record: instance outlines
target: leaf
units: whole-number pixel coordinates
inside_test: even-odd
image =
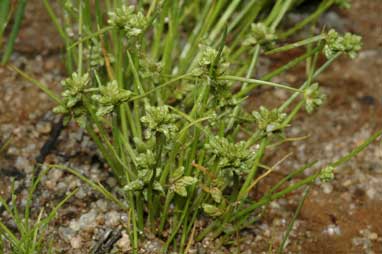
[[[182,166],[180,167],[178,167],[173,173],[172,177],[173,181],[175,181],[181,177],[183,176],[184,172],[184,167]]]
[[[216,203],[220,203],[222,200],[223,196],[221,190],[216,187],[212,187],[214,188],[210,189],[210,193],[213,199]]]
[[[135,180],[131,182],[126,185],[125,185],[123,189],[126,191],[133,191],[142,190],[144,185],[143,181],[138,179],[136,180]]]
[[[114,106],[112,105],[108,105],[110,106],[100,106],[97,110],[96,115],[99,116],[103,116],[112,112],[114,108]]]
[[[163,186],[157,181],[156,180],[153,184],[153,189],[162,193],[163,194],[165,193],[164,190]]]
[[[138,175],[139,179],[145,183],[149,183],[151,180],[153,176],[153,170],[149,169],[145,169],[138,171]]]
[[[187,197],[187,191],[185,187],[185,186],[177,184],[175,184],[174,187],[174,191],[181,196],[186,197]]]
[[[185,176],[176,181],[173,187],[174,191],[181,196],[185,197],[187,196],[187,192],[186,188],[187,186],[195,184],[197,181],[197,179],[193,177],[189,176]]]
[[[197,178],[189,176],[185,176],[181,178],[176,182],[176,183],[180,185],[187,186],[195,184],[198,181]]]
[[[203,203],[202,206],[203,209],[206,214],[212,217],[217,217],[222,215],[223,213],[223,211],[217,207],[213,205],[205,203]]]

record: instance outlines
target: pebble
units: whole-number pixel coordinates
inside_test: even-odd
[[[58,231],[61,238],[63,238],[65,241],[70,242],[70,241],[75,235],[75,231],[69,227],[59,227]]]
[[[101,212],[106,212],[108,207],[108,205],[106,201],[102,199],[100,199],[96,201],[96,205],[97,207],[100,211]]]
[[[330,235],[330,236],[341,235],[341,230],[338,225],[330,224],[332,225],[328,225],[323,231],[323,233]]]
[[[62,194],[66,192],[67,188],[67,184],[64,182],[59,182],[56,186],[56,192],[57,190],[58,194]]]
[[[106,181],[106,183],[110,186],[108,187],[112,187],[111,188],[116,186],[117,184],[117,182],[115,178],[111,177],[109,177]]]
[[[82,245],[82,239],[78,234],[75,238],[74,236],[70,241],[70,243],[73,249],[79,249]]]
[[[109,211],[111,212],[106,213],[105,218],[105,224],[109,226],[117,226],[119,224],[120,220],[120,214],[118,212],[114,211]]]
[[[44,67],[46,71],[51,71],[55,68],[56,64],[56,62],[57,60],[53,58],[49,58],[45,60],[44,63]]]
[[[376,197],[377,191],[373,188],[369,188],[366,192],[367,196],[371,199],[374,199]]]
[[[29,159],[20,156],[20,157],[17,158],[15,163],[15,167],[20,170],[25,170],[31,166],[31,165],[28,160]]]
[[[120,249],[122,253],[126,253],[131,250],[131,245],[129,235],[124,231],[123,230],[121,239],[116,243],[116,246]]]
[[[345,183],[344,181],[342,185],[345,187],[349,187],[352,183],[353,182],[349,179],[345,181]]]
[[[321,187],[322,187],[324,193],[326,194],[330,194],[333,190],[333,185],[329,183],[322,183]]]
[[[74,230],[74,231],[85,230],[90,230],[96,227],[96,221],[97,213],[95,209],[91,209],[88,213],[82,215],[78,221],[74,220],[73,219],[70,223],[70,228]]]
[[[80,199],[84,199],[87,195],[87,194],[83,188],[81,187],[80,187],[75,195],[76,197],[76,198]]]
[[[372,240],[377,240],[378,238],[378,234],[373,232],[369,234],[369,239]]]
[[[146,252],[151,253],[159,253],[160,249],[161,251],[162,245],[159,241],[159,240],[154,239],[156,240],[151,240],[147,242],[146,241],[145,248]]]
[[[50,122],[39,122],[38,124],[37,122],[36,129],[39,133],[46,134],[50,132],[52,128],[52,126]]]
[[[81,216],[79,221],[80,227],[85,229],[94,227],[94,223],[97,216],[97,211],[93,209],[91,209],[88,213],[84,214]]]

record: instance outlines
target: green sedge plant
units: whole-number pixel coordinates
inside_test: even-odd
[[[48,225],[57,215],[58,210],[77,192],[75,191],[71,192],[50,211],[46,211],[43,207],[38,212],[37,219],[33,216],[35,208],[33,201],[34,194],[43,176],[48,170],[43,170],[37,177],[33,179],[28,189],[28,193],[24,205],[18,203],[15,188],[15,181],[12,180],[11,189],[11,200],[9,204],[4,198],[0,196],[0,206],[4,208],[7,215],[15,227],[9,226],[2,219],[0,222],[0,253],[29,254],[54,253],[53,243],[51,238],[47,235]]]
[[[122,0],[88,1],[60,1],[62,13],[55,13],[48,0],[43,0],[45,6],[65,44],[65,61],[69,75],[62,83],[63,92],[59,96],[42,84],[16,68],[10,67],[38,86],[57,102],[54,112],[64,115],[65,122],[76,121],[94,141],[119,183],[118,194],[125,202],[121,202],[102,186],[92,183],[72,169],[60,167],[74,173],[130,212],[130,231],[133,250],[136,254],[146,229],[164,240],[163,253],[172,250],[184,253],[193,241],[199,241],[207,237],[227,237],[257,221],[261,209],[269,203],[319,179],[326,182],[334,177],[334,169],[353,157],[382,134],[377,132],[348,155],[302,179],[291,183],[289,181],[315,165],[315,161],[294,169],[258,200],[252,199],[249,194],[263,178],[271,174],[275,167],[266,165],[265,154],[293,138],[287,136],[285,131],[292,123],[297,113],[304,109],[310,114],[323,104],[325,97],[315,79],[341,55],[346,54],[353,58],[361,48],[361,37],[350,34],[340,35],[332,29],[297,42],[278,47],[281,42],[307,25],[313,25],[321,13],[334,5],[346,6],[346,0],[324,0],[313,13],[285,32],[279,26],[288,12],[302,2],[298,0],[265,0],[244,2],[239,0],[173,1],[139,1],[133,6]],[[246,110],[245,103],[250,93],[263,87],[286,90],[291,96],[275,108],[261,107],[251,112]],[[260,56],[282,52],[304,46],[306,52],[260,77],[256,74]],[[294,67],[306,63],[306,80],[298,87],[271,81]],[[207,217],[211,218],[205,228],[195,228],[197,220]],[[318,57],[323,53],[327,60],[318,66]]]

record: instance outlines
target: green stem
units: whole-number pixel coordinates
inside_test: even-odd
[[[4,32],[8,22],[10,14],[9,11],[11,5],[10,0],[2,0],[0,3],[0,48],[2,48],[3,36]]]
[[[260,144],[260,146],[257,152],[256,153],[255,161],[250,172],[246,178],[246,179],[240,190],[238,195],[237,198],[238,201],[242,200],[247,197],[248,193],[248,188],[252,182],[254,177],[255,177],[260,161],[262,158],[264,154],[265,149],[268,141],[266,137],[264,138],[263,138]]]
[[[236,81],[243,82],[251,84],[262,85],[280,88],[295,92],[300,93],[304,92],[303,91],[289,86],[276,83],[268,81],[261,80],[255,79],[250,79],[234,76],[229,75],[226,75],[218,77],[218,80],[223,80]]]
[[[12,53],[14,45],[15,42],[20,29],[22,20],[23,20],[25,9],[27,2],[27,0],[19,0],[15,14],[14,23],[7,43],[5,49],[4,54],[2,58],[2,62],[1,62],[3,65],[7,63]]]
[[[281,52],[286,51],[299,47],[311,44],[322,40],[326,38],[326,36],[325,34],[322,34],[309,38],[296,42],[277,48],[273,49],[264,53],[268,54],[267,55]]]
[[[302,197],[295,212],[291,221],[288,226],[278,250],[278,253],[281,254],[283,253],[284,249],[290,233],[297,218],[302,208],[306,198],[307,197],[310,190],[311,186],[307,186],[309,187],[306,187],[302,195]]]

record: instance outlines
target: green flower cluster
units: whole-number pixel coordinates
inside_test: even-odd
[[[318,83],[315,83],[311,85],[304,91],[305,104],[305,108],[308,113],[311,113],[317,108],[324,103],[325,99],[326,99],[326,95],[323,93],[321,91]]]
[[[319,178],[324,182],[328,182],[334,179],[334,169],[336,169],[332,166],[328,166],[324,168],[323,168],[320,173]]]
[[[109,24],[118,28],[123,31],[130,37],[135,37],[143,33],[148,23],[146,17],[140,12],[135,13],[135,6],[123,6],[120,8],[115,10],[115,12],[110,12],[108,22]]]
[[[170,113],[168,106],[159,106],[157,107],[149,106],[145,108],[146,115],[141,118],[142,123],[144,123],[147,127],[145,134],[145,137],[148,139],[155,135],[160,133],[165,135],[166,138],[171,138],[177,133],[178,129],[176,125],[176,121],[177,119],[176,115]]]
[[[250,32],[245,40],[244,39],[243,45],[246,46],[261,45],[269,47],[277,38],[276,33],[275,35],[275,30],[269,27],[262,23],[253,23],[252,25],[251,23],[251,28]]]
[[[224,48],[223,51],[219,57],[219,51],[209,46],[203,45],[199,48],[201,48],[201,52],[200,56],[198,60],[198,67],[193,70],[193,72],[196,76],[209,75],[211,70],[211,66],[215,68],[214,72],[217,76],[221,75],[228,69],[229,65],[230,64],[226,61],[225,56],[227,53],[227,48]],[[216,63],[217,59],[219,61]],[[216,66],[212,65],[216,64]]]
[[[340,36],[335,30],[331,29],[328,33],[326,37],[326,43],[323,50],[325,55],[328,59],[335,55],[336,53],[340,52],[348,54],[351,59],[355,58],[362,47],[362,40],[360,36],[354,35],[350,33],[346,33],[344,36]]]
[[[242,175],[243,172],[248,172],[251,166],[252,159],[254,158],[254,152],[250,151],[245,145],[245,142],[233,143],[222,137],[215,136],[209,139],[209,142],[205,146],[209,153],[215,156],[215,160],[219,163],[217,165],[219,169],[227,169],[232,171],[238,175]]]
[[[161,168],[156,168],[155,172],[155,176],[154,175],[154,169],[157,163],[154,154],[151,150],[147,150],[146,152],[140,153],[136,160],[137,163],[138,173],[137,179],[134,180],[124,186],[124,191],[142,191],[145,196],[147,195],[147,189],[154,177],[159,177],[161,172]],[[164,194],[164,189],[158,181],[154,180],[153,183],[153,190],[158,191]]]
[[[281,112],[277,109],[269,110],[261,105],[259,111],[256,111],[252,112],[252,114],[256,121],[258,128],[262,131],[266,133],[270,134],[283,128],[283,123],[287,115],[286,114]]]
[[[128,101],[131,97],[132,93],[131,91],[119,88],[118,85],[117,81],[113,80],[113,81],[107,83],[107,84],[108,85],[99,87],[99,94],[92,95],[92,99],[98,103],[99,103],[96,114],[99,116],[102,116],[108,114],[112,112],[115,106],[119,105],[120,103]]]
[[[144,79],[147,79],[152,81],[156,84],[160,83],[161,78],[161,74],[163,66],[164,65],[160,62],[156,62],[146,56],[143,55],[139,60],[139,72],[140,76]]]
[[[82,101],[85,95],[85,91],[89,86],[90,81],[89,74],[80,75],[75,72],[68,78],[61,82],[62,87],[63,86],[64,90],[62,93],[63,100],[62,103],[53,109],[54,113],[64,114],[65,116],[64,120],[65,124],[73,117],[83,128],[86,123],[85,111],[82,104]]]

